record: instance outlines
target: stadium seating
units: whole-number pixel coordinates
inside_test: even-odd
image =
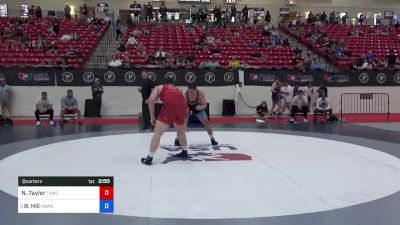
[[[52,24],[52,18],[44,18],[42,19],[32,19],[32,23],[25,23],[20,26],[24,34],[31,40],[38,40],[39,36],[41,35],[47,39],[49,44],[54,40],[58,47],[58,51],[56,54],[48,53],[43,53],[40,49],[36,48],[17,49],[5,48],[4,44],[0,45],[0,67],[25,66],[33,66],[38,65],[45,61],[52,61],[60,56],[64,56],[71,46],[75,48],[81,55],[80,57],[73,57],[66,59],[67,66],[75,68],[82,68],[94,49],[109,26],[108,24],[99,25],[99,34],[94,33],[93,25],[89,24],[78,24],[79,21],[75,20],[59,19],[60,27],[59,34],[51,36],[48,31],[48,27]],[[14,18],[9,18],[0,18],[0,30],[15,30],[17,27],[14,22]],[[61,37],[65,34],[70,34],[76,32],[80,37],[80,39],[76,41],[69,41],[67,42],[61,41]],[[2,36],[2,44],[4,40]]]
[[[317,32],[326,34],[329,39],[338,41],[342,39],[347,45],[347,51],[352,55],[349,57],[344,56],[339,58],[332,57],[328,57],[334,63],[343,69],[347,69],[352,62],[353,59],[360,57],[360,55],[368,53],[370,51],[378,58],[384,58],[393,50],[395,54],[400,54],[400,43],[398,37],[400,30],[396,29],[380,28],[367,25],[327,25],[325,26],[316,26],[315,28]],[[305,32],[300,35],[294,35],[297,39],[306,45],[312,48],[317,52],[321,54],[325,54],[325,48],[311,42],[308,34]],[[306,24],[302,26],[304,31],[308,31],[311,25]],[[282,28],[287,32],[293,34],[288,26]],[[362,32],[361,36],[351,35],[356,32]]]
[[[140,30],[147,29],[150,34],[146,35],[141,35],[135,36],[138,42],[142,42],[146,48],[148,53],[155,53],[161,47],[168,53],[172,53],[176,54],[182,51],[187,54],[190,50],[196,57],[196,64],[199,65],[201,61],[216,58],[219,63],[222,67],[227,67],[230,59],[235,57],[241,61],[245,61],[253,67],[260,68],[292,69],[294,56],[293,49],[289,48],[257,48],[257,52],[260,52],[267,60],[254,59],[251,54],[256,50],[248,45],[250,40],[259,41],[264,38],[260,30],[252,29],[242,29],[238,30],[240,36],[233,36],[228,28],[210,29],[209,34],[215,37],[228,38],[230,44],[221,43],[219,46],[221,51],[221,55],[213,55],[210,50],[193,50],[193,45],[196,39],[200,39],[203,33],[202,28],[197,27],[192,31],[189,30],[187,25],[158,25],[140,24],[136,27],[127,31],[122,39],[126,43],[129,37],[135,29]],[[136,54],[136,47],[130,47],[128,51],[131,61],[136,65],[142,66],[146,63],[144,57],[140,56]],[[117,54],[117,58],[122,59],[126,54]]]

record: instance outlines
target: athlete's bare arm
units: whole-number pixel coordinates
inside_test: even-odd
[[[151,118],[151,122],[154,126],[156,120],[155,115],[155,104],[157,100],[158,100],[160,96],[159,95],[163,87],[162,85],[160,86],[158,86],[153,89],[151,94],[149,98],[148,99],[148,105]]]

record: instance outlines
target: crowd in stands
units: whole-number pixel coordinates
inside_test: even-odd
[[[69,67],[76,68],[81,68],[96,46],[109,24],[103,19],[91,18],[85,19],[71,18],[69,5],[66,5],[65,14],[66,19],[62,19],[55,17],[42,18],[42,12],[40,6],[31,6],[28,11],[28,18],[10,18],[8,17],[0,18],[0,66],[13,66],[60,67],[65,69]]]
[[[366,25],[366,16],[362,14],[358,20],[358,25],[348,25],[348,18],[347,14],[340,18],[337,13],[333,12],[328,17],[325,13],[313,15],[311,11],[305,23],[291,23],[280,26],[283,30],[295,37],[300,41],[339,66],[344,69],[369,70],[400,69],[400,57],[398,54],[400,51],[400,35],[399,24],[392,26],[383,26],[380,16],[376,18],[376,25],[372,26]]]
[[[256,26],[248,24],[233,24],[229,26],[215,27],[212,23],[203,25],[191,24],[193,25],[179,24],[139,24],[134,26],[127,30],[121,40],[117,39],[119,43],[117,56],[109,62],[109,67],[122,67],[123,61],[130,59],[132,66],[140,67],[195,68],[208,68],[212,69],[221,68],[292,68],[296,66],[294,59],[294,52],[290,44],[288,39],[283,39],[275,27],[267,24],[258,25]],[[121,63],[117,62],[118,59]]]

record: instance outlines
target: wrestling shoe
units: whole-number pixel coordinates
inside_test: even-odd
[[[176,138],[174,144],[176,146],[181,146],[180,142],[178,138]]]
[[[218,145],[218,142],[213,138],[211,138],[211,144],[214,145]]]
[[[181,153],[173,155],[176,157],[183,158],[187,158],[188,156],[188,152],[183,150],[182,149]]]
[[[141,162],[146,165],[152,165],[152,162],[153,158],[148,156],[146,157],[148,158],[141,158]]]

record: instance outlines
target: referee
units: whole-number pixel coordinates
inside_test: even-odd
[[[149,75],[147,71],[142,71],[141,75],[142,79],[142,85],[140,89],[138,90],[141,92],[142,96],[142,112],[144,127],[143,126],[143,131],[149,131],[153,130],[153,127],[151,123],[151,119],[148,104],[148,98],[149,98],[153,88],[155,87],[155,83],[149,78]]]

